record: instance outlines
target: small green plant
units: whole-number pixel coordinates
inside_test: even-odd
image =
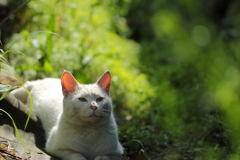
[[[23,84],[17,76],[12,76],[11,74],[15,73],[13,69],[8,62],[4,57],[4,55],[8,52],[4,52],[3,51],[2,48],[0,52],[3,52],[3,53],[4,54],[0,55],[0,76],[6,74],[6,73],[10,73],[10,76],[16,79],[21,83],[19,84]],[[10,114],[9,114],[4,110],[0,108],[0,111],[8,116],[11,120],[16,133],[18,140],[19,138],[20,143],[22,146],[27,155],[30,156],[27,151],[25,147],[20,134],[17,126],[14,120],[11,116]],[[13,86],[0,84],[0,92],[2,92],[3,93],[0,98],[0,101],[4,99],[10,92],[19,87],[17,86]],[[25,130],[30,119],[30,118],[32,111],[32,99],[31,95],[27,89],[25,87],[25,89],[29,96],[30,102],[30,109],[27,120],[26,121],[24,129]],[[0,115],[2,115],[1,113]],[[8,75],[9,77],[9,74]]]
[[[132,142],[136,142],[141,145],[141,149],[140,150],[130,154],[128,152],[127,154],[127,149],[124,149],[123,160],[131,160],[129,159],[134,160],[151,160],[148,155],[144,146],[140,140],[139,140],[133,139],[135,140],[130,141],[130,143]]]
[[[4,113],[12,120],[12,124],[13,124],[16,134],[24,150],[27,155],[30,156],[28,153],[28,151],[27,151],[23,142],[20,134],[17,126],[14,120],[11,116],[11,115],[7,113],[7,112],[2,109],[0,109],[0,111]]]
[[[137,140],[135,139],[130,142],[136,142],[140,144],[142,148],[141,150],[140,148],[139,154],[142,153],[143,154],[146,159],[147,157],[147,160],[151,160],[150,159],[148,155],[144,146],[140,140]]]
[[[13,87],[9,85],[6,85],[0,84],[0,92],[4,92],[4,94],[0,97],[0,101],[6,97],[10,92],[19,87],[16,87],[18,86]]]
[[[9,73],[8,76],[13,75],[14,71],[13,69],[5,58],[4,55],[5,55],[9,52],[4,52],[1,45],[2,45],[0,40],[0,73],[1,77],[3,75],[7,75],[7,73]],[[4,94],[0,97],[0,101],[1,100],[7,96],[10,92],[17,88],[18,87],[12,87],[8,85],[6,85],[0,84],[0,92],[4,92]]]

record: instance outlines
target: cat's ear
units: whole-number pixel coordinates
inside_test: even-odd
[[[75,88],[78,84],[78,83],[71,73],[67,71],[64,71],[61,78],[62,89],[64,96],[68,96],[69,94],[69,93],[73,92]]]
[[[109,71],[108,71],[102,75],[98,80],[96,83],[109,95],[110,91],[111,77],[111,75]]]

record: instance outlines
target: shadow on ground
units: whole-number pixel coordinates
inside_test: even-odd
[[[15,154],[23,159],[44,160],[56,160],[56,159],[46,154],[44,148],[45,140],[44,131],[41,123],[38,119],[34,114],[31,114],[31,117],[27,126],[26,130],[24,130],[25,124],[28,116],[29,110],[26,106],[10,94],[7,97],[0,101],[0,109],[4,110],[4,112],[1,111],[0,112],[0,142],[3,143],[7,143],[8,147],[8,149],[10,149],[15,152]],[[6,113],[5,113],[6,111],[10,116],[11,116],[15,123],[21,136],[25,149],[22,145],[19,140],[11,119]],[[3,93],[0,92],[0,98]],[[1,155],[0,158],[1,160]]]

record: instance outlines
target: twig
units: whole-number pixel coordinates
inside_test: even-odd
[[[12,11],[9,15],[0,22],[0,27],[8,18],[9,20],[10,16],[14,14],[20,9],[30,2],[32,0],[29,0],[25,2],[16,9]]]
[[[5,52],[3,50],[3,45],[0,39],[0,54]]]
[[[4,159],[9,159],[22,160],[22,158],[18,157],[14,151],[13,151],[9,148],[10,144],[8,141],[0,141],[0,160],[2,156]]]

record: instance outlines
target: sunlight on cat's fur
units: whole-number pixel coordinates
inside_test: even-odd
[[[31,93],[33,101],[33,111],[40,119],[46,132],[46,136],[47,140],[46,145],[46,151],[54,156],[64,160],[122,160],[123,149],[118,140],[117,127],[112,111],[112,102],[109,94],[110,90],[111,77],[110,72],[104,73],[95,84],[89,84],[87,85],[78,83],[70,72],[64,71],[61,79],[49,78],[34,81],[26,82],[25,86]],[[28,95],[23,87],[22,87],[13,91],[14,96],[26,104],[28,104]]]

